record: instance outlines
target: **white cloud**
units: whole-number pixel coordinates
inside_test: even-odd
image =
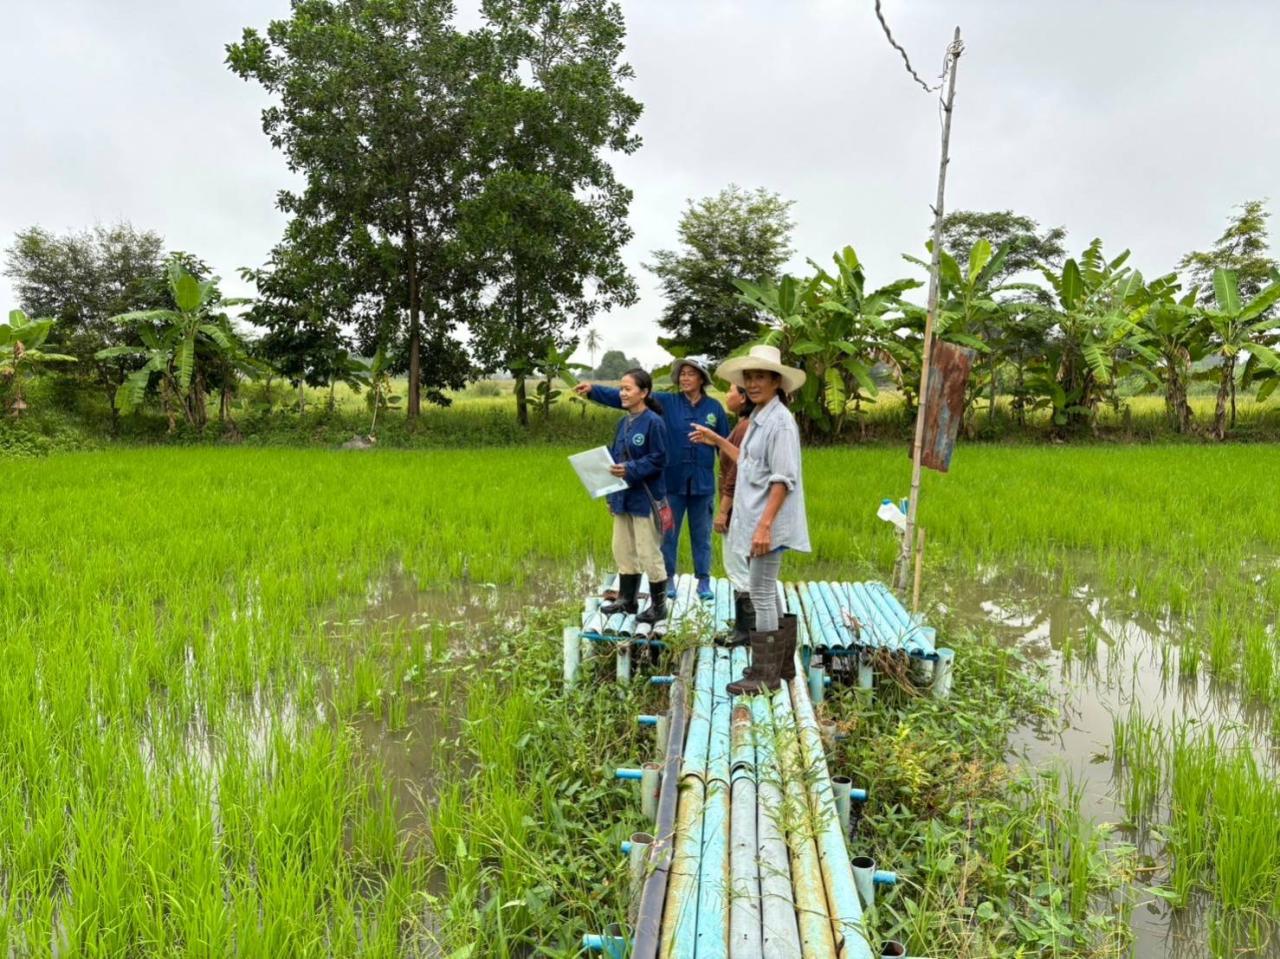
[[[967,51],[961,60],[947,201],[949,208],[1010,208],[1069,230],[1072,250],[1098,235],[1114,253],[1127,245],[1146,274],[1169,270],[1184,251],[1211,243],[1235,202],[1276,193],[1280,135],[1273,122],[1268,66],[1280,40],[1280,7],[1270,2],[1085,2],[1069,5],[1009,0],[887,1],[885,14],[922,75],[935,75],[955,23],[962,24]],[[796,269],[849,243],[857,247],[875,282],[910,272],[898,254],[919,251],[929,227],[939,143],[936,104],[908,78],[865,0],[626,0],[634,93],[644,104],[641,151],[616,165],[635,195],[631,218],[636,236],[625,254],[640,283],[641,303],[596,323],[608,347],[657,362],[655,319],[663,306],[652,277],[640,267],[652,250],[673,244],[677,218],[687,199],[712,194],[729,182],[771,188],[794,200]],[[124,218],[162,233],[170,246],[199,253],[230,282],[239,267],[260,265],[284,225],[273,200],[291,177],[260,131],[261,90],[236,78],[224,65],[224,44],[288,11],[285,0],[56,2],[5,5],[0,12],[0,48],[11,91],[0,106],[0,240],[33,223],[61,231]],[[0,277],[0,306],[15,303],[8,279]]]

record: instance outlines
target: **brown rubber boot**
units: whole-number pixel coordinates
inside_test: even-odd
[[[779,621],[779,636],[783,646],[780,671],[780,679],[788,682],[795,678],[795,655],[797,646],[798,624],[797,615],[789,613],[783,613]]]
[[[730,695],[751,695],[776,691],[781,685],[781,656],[783,644],[777,631],[767,632],[751,631],[750,639],[752,663],[743,679],[728,684],[725,691]]]

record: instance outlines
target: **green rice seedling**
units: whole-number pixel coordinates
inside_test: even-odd
[[[1156,810],[1161,793],[1163,772],[1164,738],[1162,730],[1135,705],[1123,717],[1113,716],[1112,753],[1121,794],[1121,804],[1130,823],[1140,829],[1144,828]]]

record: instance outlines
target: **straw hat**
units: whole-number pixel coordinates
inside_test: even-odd
[[[747,354],[730,358],[720,365],[716,372],[716,376],[740,387],[744,387],[743,373],[748,370],[764,370],[778,373],[782,379],[782,390],[789,395],[800,389],[806,379],[806,373],[802,370],[784,365],[781,361],[781,354],[777,347],[766,345],[756,345],[751,347]]]

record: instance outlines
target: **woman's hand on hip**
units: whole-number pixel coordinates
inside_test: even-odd
[[[752,539],[750,556],[764,556],[772,551],[771,524],[762,523],[757,526]]]

